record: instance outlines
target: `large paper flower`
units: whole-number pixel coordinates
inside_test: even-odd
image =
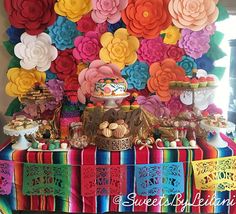
[[[74,22],[76,22],[80,20],[82,16],[88,13],[92,8],[91,0],[57,0],[54,7],[56,13],[62,16],[65,16],[70,20]]]
[[[67,49],[63,51],[59,51],[58,57],[57,57],[55,61],[53,61],[50,70],[51,72],[55,73],[60,80],[65,80],[66,77],[75,74],[77,71],[77,65],[76,60],[73,56],[72,51],[71,49]]]
[[[126,8],[122,13],[122,18],[127,27],[129,33],[138,37],[150,38],[154,38],[158,36],[161,30],[163,30],[167,28],[171,23],[171,17],[168,10],[168,4],[169,0],[129,0],[128,6]]]
[[[71,75],[67,76],[67,77],[64,82],[64,86],[65,94],[70,101],[74,103],[78,102],[78,100],[77,91],[79,87],[78,76],[77,74],[75,74]]]
[[[25,28],[26,32],[31,35],[36,35],[42,33],[46,28],[54,23],[56,19],[56,14],[54,11],[54,1],[50,0],[4,0],[4,4],[7,14],[8,14],[11,25],[12,25],[17,28]]]
[[[180,31],[180,29],[175,26],[170,25],[168,28],[162,31],[161,30],[161,34],[165,34],[164,39],[165,40],[163,40],[165,44],[170,44],[175,45],[177,43],[181,36]]]
[[[170,112],[170,116],[176,117],[176,115],[177,117],[179,113],[185,111],[187,109],[180,100],[179,96],[175,97],[174,95],[168,102],[166,105],[166,106],[169,110]]]
[[[109,22],[108,27],[108,31],[112,33],[113,33],[120,28],[126,28],[126,27],[123,21],[122,20],[121,18],[119,21],[113,24],[110,24]]]
[[[184,77],[185,75],[184,69],[180,67],[176,64],[175,60],[167,58],[161,62],[157,62],[152,64],[149,69],[150,77],[148,81],[148,87],[149,91],[153,93],[156,92],[161,101],[169,101],[171,97],[171,95],[169,89],[169,82],[172,80],[176,80],[176,77]]]
[[[63,85],[63,81],[61,81],[56,79],[52,79],[50,80],[49,80],[46,84],[50,92],[54,97],[56,102],[60,102],[63,98],[64,90]]]
[[[59,16],[54,24],[48,28],[49,30],[49,34],[51,37],[53,42],[57,48],[61,50],[65,50],[66,48],[70,48],[74,47],[74,40],[78,35],[82,35],[81,34],[76,28],[76,24],[74,22],[70,21],[64,17]]]
[[[171,58],[178,62],[179,60],[180,62],[182,58],[185,53],[183,49],[180,48],[176,45],[169,45],[165,53],[165,58]]]
[[[14,51],[15,55],[19,58],[21,59],[20,64],[24,69],[31,69],[35,68],[40,71],[45,71],[49,69],[51,65],[51,61],[55,60],[57,56],[57,49],[53,46],[51,45],[52,43],[51,39],[49,35],[45,33],[42,33],[36,36],[32,36],[24,32],[21,36],[21,43],[19,43],[15,46]]]
[[[190,29],[194,31],[198,31],[202,29],[207,25],[212,23],[215,22],[218,16],[219,12],[215,0],[170,0],[169,5],[169,11],[172,17],[172,20],[175,26],[179,28],[186,28]]]
[[[79,36],[75,39],[74,43],[75,47],[73,50],[73,54],[76,59],[81,60],[86,63],[86,62],[90,62],[94,60],[99,58],[99,53],[101,46],[99,40],[98,34],[96,32],[90,31],[83,36]]]
[[[12,26],[8,28],[7,31],[6,31],[9,37],[9,40],[14,44],[16,44],[20,42],[20,38],[22,34],[23,32],[24,34],[24,29],[22,29],[16,28]]]
[[[158,97],[159,96],[154,95],[147,97],[143,96],[139,96],[137,99],[138,104],[143,108],[154,115],[155,116],[159,118],[162,117],[168,117],[170,113],[170,111],[163,105]]]
[[[100,60],[95,60],[90,64],[89,68],[84,69],[79,75],[79,83],[80,87],[78,91],[78,98],[81,103],[85,103],[86,101],[86,96],[91,96],[94,92],[95,87],[95,83],[99,80],[105,78],[112,78],[117,77],[121,78],[120,70],[116,65],[112,64],[107,64],[104,62]]]
[[[77,29],[82,32],[85,32],[94,31],[96,27],[96,23],[93,20],[91,16],[91,13],[89,13],[85,15],[76,23],[77,25]]]
[[[132,89],[135,88],[139,90],[144,89],[146,86],[148,78],[150,77],[149,72],[149,67],[147,64],[137,61],[135,63],[123,69],[121,74],[126,80],[128,84],[128,89]]]
[[[116,64],[120,69],[124,68],[126,64],[127,65],[133,64],[137,59],[137,54],[136,52],[139,47],[139,41],[136,37],[132,36],[129,35],[128,31],[124,28],[120,28],[113,34],[109,32],[104,33],[101,37],[101,43],[103,47],[100,51],[99,55],[100,57],[104,62]]]
[[[180,66],[184,69],[187,76],[192,76],[192,74],[193,70],[197,68],[197,65],[194,59],[190,57],[185,55],[186,56],[183,56],[181,61],[177,63]]]
[[[141,42],[140,47],[138,50],[138,57],[139,61],[142,61],[148,63],[149,65],[153,63],[158,61],[162,61],[164,59],[167,48],[167,44],[166,46],[163,42],[163,39],[160,37],[158,37],[154,39],[143,39]]]
[[[182,36],[181,39],[179,41],[179,47],[182,48],[183,48],[187,55],[188,55],[194,58],[195,59],[200,58],[203,54],[207,53],[210,47],[209,43],[210,41],[210,36],[208,32],[207,34],[204,30],[198,31],[197,32],[186,29],[185,29],[181,31]]]
[[[92,19],[97,23],[102,23],[106,21],[113,24],[119,21],[121,17],[121,11],[127,6],[128,2],[128,0],[92,0],[93,9],[92,14]]]
[[[214,68],[213,62],[212,59],[209,58],[205,55],[204,55],[200,58],[196,59],[197,68],[200,69],[202,69],[208,72],[211,72]]]
[[[22,68],[10,68],[7,73],[7,77],[9,81],[6,86],[6,92],[9,96],[18,97],[22,96],[23,95],[30,89],[31,89],[36,82],[43,83],[44,83],[46,78],[46,74],[43,72],[38,71],[35,69],[30,70],[26,70]]]

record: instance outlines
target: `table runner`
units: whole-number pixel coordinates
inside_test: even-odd
[[[12,210],[26,210],[76,212],[88,212],[92,213],[103,212],[130,212],[134,211],[161,212],[182,212],[183,205],[175,206],[148,206],[144,204],[137,206],[123,206],[121,203],[127,201],[127,195],[136,192],[134,170],[134,164],[178,162],[184,162],[185,192],[181,194],[184,200],[192,201],[196,199],[197,194],[201,193],[201,198],[205,198],[215,193],[210,191],[202,191],[196,190],[194,182],[191,160],[197,160],[235,155],[236,151],[236,145],[229,139],[224,137],[229,144],[229,148],[217,149],[210,146],[200,139],[198,143],[202,149],[192,150],[167,150],[151,149],[145,148],[141,150],[137,147],[126,151],[116,152],[110,152],[98,150],[94,147],[89,147],[83,150],[79,150],[71,149],[68,153],[64,152],[39,152],[13,151],[10,145],[0,152],[0,160],[12,160],[15,162],[14,183],[11,194],[3,198],[7,201]],[[22,163],[18,163],[20,162],[58,164],[68,164],[72,165],[72,172],[70,192],[70,197],[48,196],[24,196],[22,193],[22,179],[23,170]],[[93,165],[110,164],[116,165],[123,164],[127,165],[127,194],[119,198],[120,204],[113,203],[117,196],[101,196],[85,197],[81,196],[81,192],[80,165]],[[206,207],[185,206],[184,212],[231,212],[236,211],[235,206],[229,208],[225,206],[216,207],[212,206]],[[217,193],[217,197],[223,198],[228,198],[233,197],[236,192],[231,190],[231,193],[227,192]],[[151,197],[145,196],[136,196],[136,200],[142,201],[146,199],[157,199],[161,196],[155,196]],[[174,196],[166,196],[165,199],[172,200]]]

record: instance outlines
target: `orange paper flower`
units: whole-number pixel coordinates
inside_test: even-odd
[[[183,77],[185,76],[185,72],[183,68],[177,65],[176,64],[175,60],[168,58],[160,62],[156,62],[152,64],[151,65],[149,70],[150,76],[149,80],[148,81],[148,87],[149,91],[153,93],[156,92],[156,95],[159,96],[160,100],[164,102],[165,102],[169,101],[171,97],[169,89],[169,82],[175,80],[176,80],[177,75],[179,77]]]
[[[122,13],[122,18],[125,23],[130,34],[140,37],[149,38],[149,39],[157,37],[160,33],[160,31],[166,29],[171,23],[171,17],[168,10],[168,6],[169,0],[129,0],[128,6],[126,8]]]

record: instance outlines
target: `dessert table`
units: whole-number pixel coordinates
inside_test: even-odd
[[[172,212],[209,213],[236,213],[236,207],[235,203],[231,206],[224,205],[216,206],[213,204],[206,206],[198,206],[199,200],[208,200],[212,197],[229,200],[233,199],[236,195],[236,191],[226,191],[222,192],[204,191],[197,190],[195,186],[192,166],[190,161],[197,160],[208,159],[221,157],[234,156],[236,153],[236,144],[225,136],[221,137],[228,142],[228,147],[224,148],[215,148],[209,145],[203,140],[198,140],[199,149],[191,149],[161,150],[156,148],[150,149],[146,147],[140,151],[138,147],[129,150],[118,152],[111,152],[98,150],[94,147],[88,147],[82,150],[72,149],[68,152],[34,152],[25,150],[17,151],[13,151],[10,144],[0,152],[0,160],[12,160],[14,163],[14,172],[12,189],[10,195],[1,195],[0,205],[9,210],[53,211],[73,212],[78,213],[85,212],[89,213],[108,212],[137,212],[141,211],[150,212],[164,212],[168,213]],[[184,187],[185,191],[181,195],[184,200],[193,204],[191,206],[182,204],[177,206],[171,205],[163,205],[158,204],[149,206],[142,202],[146,200],[152,201],[161,196],[142,196],[136,195],[136,202],[141,201],[136,207],[132,203],[125,207],[121,203],[127,201],[127,196],[130,193],[136,193],[135,182],[135,177],[134,166],[138,164],[159,163],[167,163],[169,162],[184,162],[184,179],[185,177]],[[49,196],[26,196],[22,194],[23,172],[23,162],[34,163],[57,164],[68,164],[72,166],[70,193],[69,197]],[[85,197],[81,195],[81,165],[127,165],[127,189],[126,196],[118,197],[119,204],[116,196],[97,196]],[[176,201],[173,195],[164,197],[170,201]]]

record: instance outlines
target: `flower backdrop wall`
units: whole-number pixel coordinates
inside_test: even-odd
[[[128,88],[131,92],[135,90],[141,96],[142,104],[155,98],[162,107],[170,110],[178,98],[172,99],[169,90],[169,82],[180,76],[192,76],[197,69],[202,69],[211,74],[215,74],[222,78],[224,69],[214,66],[215,61],[225,56],[224,52],[220,50],[219,45],[224,35],[216,30],[215,23],[225,19],[229,16],[218,0],[75,0],[4,0],[4,6],[11,25],[6,31],[10,39],[3,44],[12,57],[8,67],[7,76],[9,81],[6,86],[6,93],[10,96],[20,98],[36,82],[45,82],[58,102],[65,96],[73,103],[80,105],[90,102],[95,83],[100,78],[116,76],[125,78],[128,84]]]

